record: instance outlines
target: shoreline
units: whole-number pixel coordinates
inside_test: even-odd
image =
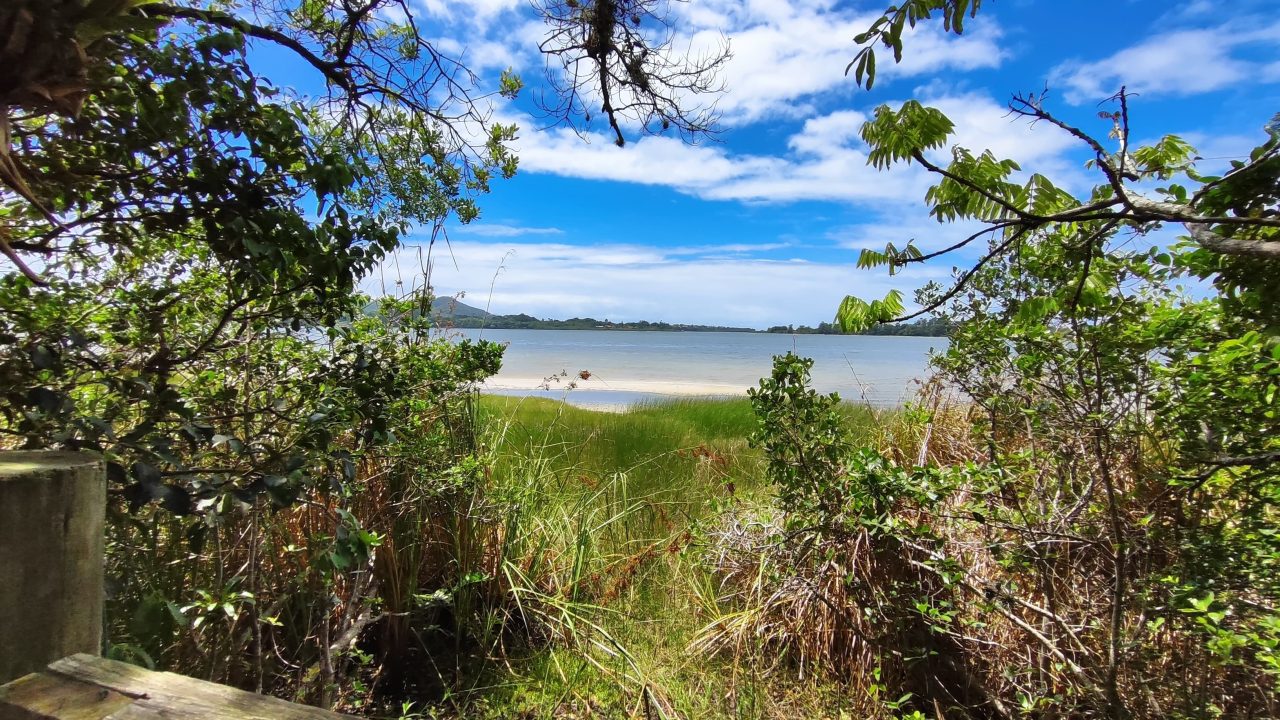
[[[616,413],[624,413],[646,404],[669,402],[743,400],[747,399],[747,389],[724,385],[643,380],[618,381],[607,385],[600,382],[590,384],[579,379],[577,387],[557,385],[539,387],[543,381],[526,378],[512,378],[480,384],[478,389],[485,395],[519,398],[535,398],[549,400],[586,410]],[[858,399],[842,396],[841,403],[867,406],[879,409],[901,408],[910,399],[906,396],[877,401],[865,397]]]
[[[944,335],[897,333],[840,333],[794,332],[784,333],[765,330],[702,329],[676,328],[580,327],[510,327],[480,326],[474,327],[447,325],[436,327],[441,332],[446,333],[462,331],[481,333],[488,331],[508,332],[513,331],[552,331],[642,333],[707,334],[730,334],[763,335],[789,337],[846,337],[869,338],[925,338],[950,340],[950,335]]]
[[[572,376],[562,378],[504,377],[498,375],[488,379],[480,386],[482,391],[501,391],[570,393],[585,391],[599,393],[607,392],[682,397],[706,397],[745,396],[750,386],[739,386],[734,384],[664,380],[652,380],[625,378],[606,381],[595,376],[583,379]]]

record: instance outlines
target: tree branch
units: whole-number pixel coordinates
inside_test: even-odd
[[[240,32],[246,35],[277,44],[292,51],[323,74],[327,80],[345,91],[354,93],[356,89],[351,77],[344,70],[345,66],[341,63],[326,61],[296,39],[277,30],[253,24],[227,13],[214,10],[206,10],[157,4],[143,6],[142,11],[151,16],[172,18],[206,23]]]
[[[1186,223],[1185,226],[1193,239],[1202,247],[1221,254],[1256,258],[1267,260],[1275,260],[1280,259],[1280,242],[1276,242],[1261,240],[1244,240],[1236,238],[1227,238],[1211,231],[1207,225],[1198,223]]]

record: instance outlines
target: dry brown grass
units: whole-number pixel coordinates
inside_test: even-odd
[[[877,658],[870,644],[876,633],[859,609],[844,579],[864,557],[854,548],[836,558],[816,559],[812,549],[777,540],[785,534],[777,516],[746,520],[727,515],[720,526],[709,534],[705,562],[715,570],[719,593],[712,606],[717,615],[692,639],[691,652],[731,656],[771,673],[795,669],[800,679],[815,674],[846,679],[852,688],[867,693]]]
[[[864,716],[892,714],[883,702],[911,692],[908,706],[937,717],[1094,716],[1164,717],[1181,707],[1212,707],[1228,717],[1273,717],[1278,710],[1273,680],[1214,662],[1170,601],[1169,590],[1158,578],[1173,571],[1178,550],[1151,530],[1179,522],[1159,470],[1143,452],[1117,442],[1101,461],[1079,438],[1006,430],[1000,441],[1007,461],[999,475],[975,474],[928,508],[901,501],[893,514],[900,528],[928,528],[921,534],[856,532],[842,537],[788,532],[777,514],[751,518],[728,514],[709,536],[705,560],[717,580],[716,614],[691,645],[693,651],[732,657],[768,672],[836,679],[865,700]],[[929,423],[907,421],[880,428],[883,453],[908,466],[920,461],[954,468],[985,461],[988,440],[975,434],[969,408],[936,393],[927,402]],[[1110,514],[1102,488],[1103,476],[1122,500]],[[1123,593],[1117,610],[1117,566]],[[1117,546],[1123,542],[1123,562],[1116,564]],[[927,657],[903,657],[921,649]]]

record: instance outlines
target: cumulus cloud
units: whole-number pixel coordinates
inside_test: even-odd
[[[558,128],[544,131],[522,131],[514,146],[519,157],[521,171],[597,180],[609,180],[671,186],[692,193],[714,186],[746,173],[764,172],[778,163],[774,158],[733,155],[723,146],[688,146],[676,138],[661,136],[644,137],[619,149],[604,134],[594,133],[581,137],[569,129]],[[523,128],[536,127],[536,121],[526,115],[514,119]]]
[[[746,0],[701,0],[688,3],[672,3],[672,51],[693,57],[716,52],[727,39],[733,53],[722,74],[726,92],[717,99],[717,110],[726,126],[741,126],[769,118],[797,118],[812,113],[816,100],[835,93],[853,97],[859,91],[843,71],[858,50],[851,39],[869,26],[877,14],[822,0]],[[414,0],[415,6],[448,32],[434,42],[441,50],[481,70],[511,66],[528,74],[531,82],[544,66],[537,47],[547,31],[531,6],[519,0]],[[976,21],[971,32],[959,37],[946,33],[938,23],[925,23],[907,31],[905,41],[910,48],[902,63],[880,63],[879,81],[882,85],[896,78],[909,78],[945,70],[968,70],[998,66],[1006,56],[1001,43],[1002,29],[986,18]]]
[[[877,14],[848,8],[826,0],[790,2],[714,0],[673,5],[685,34],[676,47],[711,48],[723,37],[729,40],[733,55],[723,74],[727,91],[717,105],[729,125],[747,124],[768,117],[803,117],[812,112],[815,99],[827,94],[860,92],[843,72],[858,50],[851,39],[871,25]],[[879,83],[946,70],[967,70],[998,65],[1006,55],[1000,46],[1001,31],[993,22],[980,22],[974,32],[961,37],[947,35],[937,23],[926,23],[906,32],[905,42],[910,48],[901,64],[881,63]]]
[[[595,180],[607,180],[666,186],[703,199],[755,202],[785,202],[811,200],[858,202],[919,202],[932,179],[917,168],[902,166],[882,173],[867,165],[867,148],[858,133],[867,116],[859,111],[843,110],[810,117],[787,139],[786,152],[775,155],[738,153],[723,145],[689,146],[672,137],[645,137],[620,149],[601,134],[588,134],[585,139],[566,129],[522,133],[516,145],[523,171]],[[1008,116],[1007,107],[984,94],[973,93],[927,98],[927,102],[942,109],[957,124],[953,143],[975,150],[991,149],[999,156],[1012,158],[1043,171],[1072,171],[1066,156],[1076,145],[1069,135],[1047,126],[1035,126]],[[533,121],[528,118],[515,118],[523,128]],[[937,154],[944,161],[949,150]]]
[[[1113,94],[1123,85],[1130,91],[1149,96],[1188,96],[1217,90],[1248,80],[1252,82],[1274,82],[1280,79],[1273,70],[1277,44],[1280,40],[1280,22],[1270,21],[1245,27],[1232,23],[1210,28],[1183,29],[1150,36],[1142,42],[1095,61],[1071,61],[1058,66],[1051,74],[1050,85],[1065,87],[1067,101],[1076,104],[1096,102]],[[1250,57],[1251,52],[1260,49],[1270,55],[1269,62]]]
[[[413,0],[413,4],[417,6],[428,15],[438,20],[446,20],[485,28],[494,20],[502,15],[525,7],[523,0]]]
[[[524,171],[595,180],[609,180],[671,187],[683,193],[707,199],[778,202],[807,199],[842,200],[900,198],[905,189],[898,180],[879,176],[867,166],[865,149],[847,144],[858,126],[852,125],[843,132],[845,142],[824,143],[823,135],[830,139],[831,128],[812,120],[790,142],[792,152],[785,157],[734,153],[723,146],[689,146],[671,137],[646,137],[619,149],[601,134],[589,135],[586,142],[568,129],[523,134],[515,146]]]
[[[509,43],[483,39],[470,39],[464,41],[454,37],[440,37],[430,40],[435,49],[477,73],[487,73],[493,71],[500,71],[508,68],[519,69],[528,65],[528,50]]]

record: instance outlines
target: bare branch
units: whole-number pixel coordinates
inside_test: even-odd
[[[698,96],[719,94],[724,88],[718,75],[731,56],[726,42],[717,50],[693,59],[691,46],[682,53],[674,47],[676,35],[667,22],[665,3],[660,0],[540,0],[535,6],[550,29],[539,48],[547,59],[547,79],[554,92],[539,99],[543,112],[556,124],[568,124],[581,134],[589,124],[597,103],[620,147],[626,143],[623,125],[635,123],[641,132],[657,134],[673,128],[689,141],[714,134],[718,117],[713,104],[698,105]]]

